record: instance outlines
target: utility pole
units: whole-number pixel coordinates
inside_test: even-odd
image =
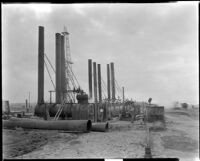
[[[123,101],[124,104],[124,87],[122,87],[122,91]]]
[[[123,113],[125,116],[125,108],[124,95],[124,87],[122,87],[122,92],[123,104],[122,102],[123,106]]]
[[[30,108],[30,90],[29,92],[29,110]]]
[[[25,105],[26,109],[26,112],[28,112],[28,100],[26,98],[25,102],[26,106]]]

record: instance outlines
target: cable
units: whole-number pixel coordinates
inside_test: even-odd
[[[55,84],[54,84],[49,71],[46,63],[44,59],[44,63],[47,71],[49,75],[51,81],[54,87],[54,89],[56,89]]]
[[[47,60],[54,72],[55,74],[55,70],[52,65],[46,54],[44,53],[45,56]]]
[[[69,64],[69,68],[72,74],[75,79],[75,80],[79,87],[80,87],[80,85],[75,75],[72,70],[71,66]]]
[[[105,93],[106,89],[105,84],[102,78],[101,80],[103,89],[102,92],[105,98],[106,98],[106,94]]]
[[[122,91],[119,85],[115,79],[116,86],[119,91],[122,92]]]

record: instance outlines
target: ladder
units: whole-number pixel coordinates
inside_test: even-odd
[[[63,102],[62,100],[62,104],[60,105],[58,110],[54,118],[54,120],[58,120],[59,117],[61,113],[66,102],[66,100],[65,98]]]

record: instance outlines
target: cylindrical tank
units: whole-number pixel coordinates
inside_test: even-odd
[[[54,117],[56,114],[59,108],[60,105],[61,107],[61,104],[42,104],[40,105],[36,105],[34,113],[34,115],[42,117],[44,117],[48,111],[50,117]],[[61,118],[71,117],[71,108],[74,108],[72,107],[76,105],[72,104],[68,103],[70,104],[65,104],[62,111],[60,115]]]
[[[78,103],[83,104],[88,103],[88,95],[86,94],[78,94],[76,97],[78,101]]]
[[[60,130],[73,131],[88,132],[91,130],[92,124],[91,120],[66,120],[48,121],[41,120],[27,119],[17,119],[13,120],[3,120],[3,127],[6,128],[11,129],[17,127],[19,127],[27,129],[36,129],[53,130]]]

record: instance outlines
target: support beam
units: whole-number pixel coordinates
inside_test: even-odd
[[[111,98],[111,97],[110,90],[111,92],[110,87],[110,83],[111,85],[110,80],[110,68],[108,63],[107,65],[107,88],[108,100],[112,99]]]
[[[112,93],[112,102],[116,101],[115,100],[115,79],[114,68],[114,64],[112,61],[111,66],[111,83],[112,87],[111,85]]]
[[[98,85],[99,99],[99,103],[103,102],[102,101],[102,94],[101,81],[101,66],[102,65],[98,64]]]
[[[92,99],[93,95],[92,97],[92,59],[88,59],[88,74],[89,88],[89,99]]]
[[[56,67],[56,103],[59,104],[61,103],[61,37],[60,33],[56,33],[55,35],[56,39],[56,62],[55,61]]]
[[[65,80],[66,76],[65,67],[65,45],[64,47],[65,42],[65,38],[62,34],[61,37],[61,98],[65,98],[66,93],[65,92],[66,88],[66,84]]]
[[[44,28],[43,26],[39,26],[39,34],[38,49],[38,102],[36,103],[40,104],[44,103]]]

